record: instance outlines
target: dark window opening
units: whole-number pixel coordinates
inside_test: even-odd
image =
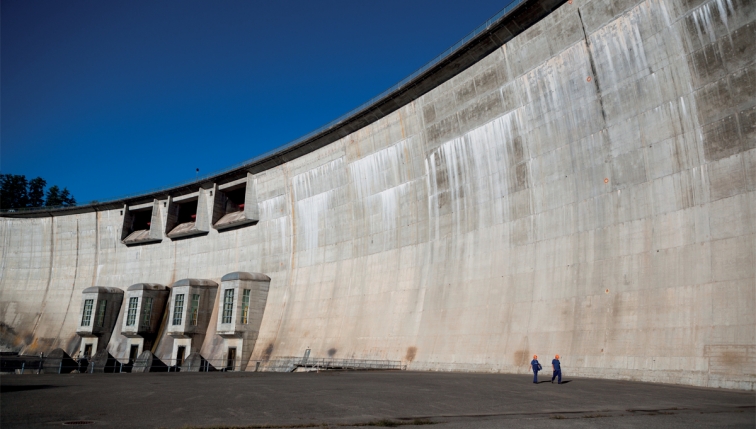
[[[227,213],[232,213],[240,211],[243,211],[245,202],[246,186],[242,186],[242,187],[228,191],[224,191],[225,202],[224,211],[227,215]]]
[[[196,222],[198,200],[178,204],[178,218],[177,223],[181,224],[189,222]]]
[[[85,346],[84,353],[84,357],[88,358],[92,356],[92,344],[86,344]]]
[[[176,366],[182,366],[184,361],[185,350],[185,346],[178,346],[177,351]]]
[[[139,346],[137,345],[131,345],[129,355],[129,364],[133,364],[136,360],[138,356],[138,352]]]
[[[236,348],[230,348],[228,349],[227,362],[226,369],[229,370],[233,370],[235,366],[236,354]]]
[[[152,211],[151,209],[145,210],[134,212],[133,215],[132,231],[146,230],[150,229],[151,222],[152,216]]]

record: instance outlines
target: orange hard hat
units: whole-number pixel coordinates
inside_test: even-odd
[[[559,359],[559,355],[557,353],[556,358],[557,359]]]

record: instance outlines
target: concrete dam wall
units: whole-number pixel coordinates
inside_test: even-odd
[[[203,293],[216,294],[199,352],[205,359],[221,359],[227,352],[217,327],[225,295],[222,276],[240,271],[271,280],[256,291],[260,327],[245,345],[250,364],[310,352],[313,357],[400,360],[410,370],[528,372],[531,355],[561,355],[565,374],[754,390],[756,373],[756,3],[752,0],[571,0],[484,57],[412,101],[333,142],[230,183],[217,182],[144,199],[148,202],[82,213],[0,219],[0,341],[2,349],[31,354],[62,348],[71,354],[81,349],[82,291],[93,286],[123,289],[138,283],[191,287],[202,278]],[[107,350],[120,361],[128,360],[128,340],[120,331],[129,298],[125,296]],[[174,359],[179,336],[164,335],[165,325],[152,348],[159,359]],[[168,299],[163,326],[175,303]]]

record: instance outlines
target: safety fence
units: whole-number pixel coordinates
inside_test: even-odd
[[[22,374],[113,373],[174,372],[231,372],[235,371],[274,372],[324,371],[333,370],[351,371],[368,370],[403,370],[407,368],[401,361],[302,357],[280,357],[265,361],[243,361],[239,358],[207,359],[195,354],[182,361],[173,359],[163,360],[153,357],[149,359],[138,359],[124,363],[110,356],[106,359],[86,358],[75,359],[71,358],[28,356],[0,356],[0,372]]]
[[[162,372],[217,372],[240,371],[246,370],[246,363],[238,359],[223,359],[207,360],[203,358],[197,359],[187,359],[181,362],[175,359],[163,360],[155,358],[149,359],[138,359],[134,361],[122,362],[110,356],[106,359],[86,358],[54,358],[31,356],[2,356],[0,360],[0,372],[20,374],[52,374],[87,373],[121,373]]]
[[[278,358],[261,363],[261,370],[269,372],[287,372],[321,370],[401,370],[406,369],[406,365],[403,365],[401,361],[383,360],[348,359],[330,358],[298,357],[280,357]]]

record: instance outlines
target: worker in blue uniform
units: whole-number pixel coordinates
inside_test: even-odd
[[[542,370],[542,366],[540,364],[537,359],[537,355],[533,355],[533,359],[531,362],[531,366],[534,373],[534,376],[533,383],[538,383],[537,378],[538,371]]]
[[[558,384],[561,384],[561,372],[560,359],[559,361],[560,356],[556,355],[552,362],[553,373],[551,381],[553,383],[554,379],[557,378],[558,380]]]

